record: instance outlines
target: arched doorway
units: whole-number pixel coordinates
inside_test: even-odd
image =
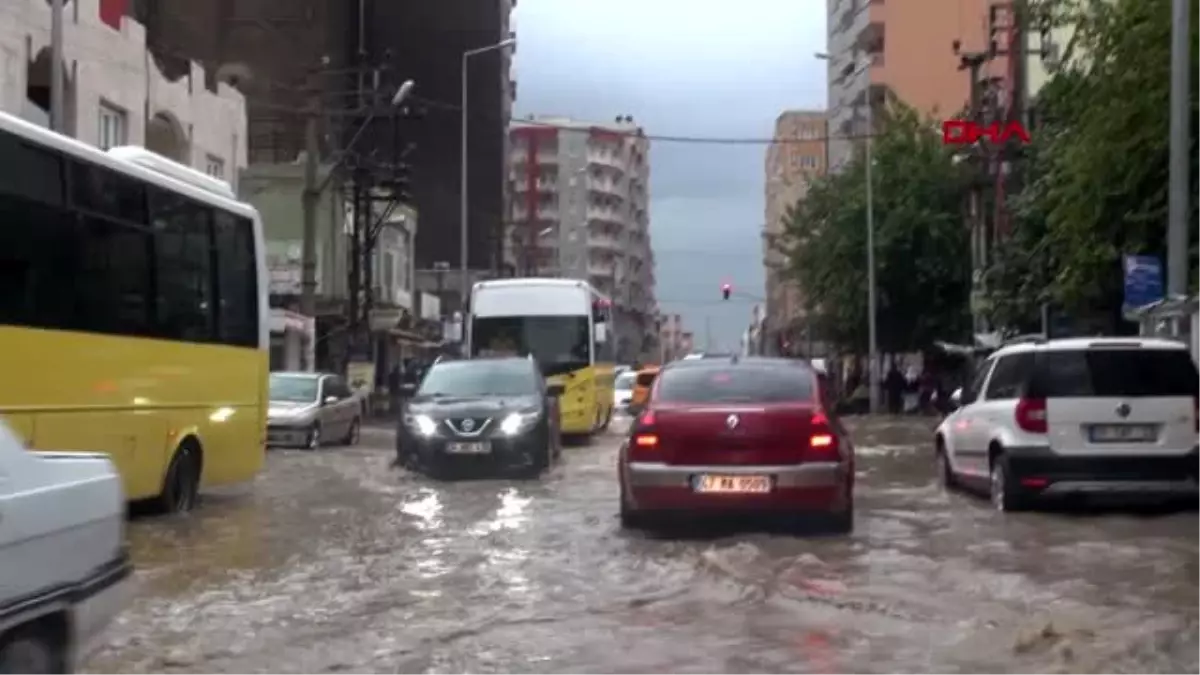
[[[26,103],[21,115],[30,121],[46,126],[50,126],[51,97],[51,76],[52,68],[50,47],[42,48],[27,64],[26,75]],[[65,127],[64,132],[74,137],[76,129],[75,102],[74,84],[68,70],[64,67],[64,106],[63,119]]]
[[[175,116],[165,111],[160,111],[149,120],[146,127],[146,148],[165,157],[184,164],[190,164],[190,145],[186,134],[181,124]]]

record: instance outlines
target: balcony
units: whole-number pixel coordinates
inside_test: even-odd
[[[598,177],[594,176],[589,176],[587,183],[588,190],[594,192],[616,196],[624,199],[625,193],[620,182],[611,177],[607,176]]]
[[[604,206],[589,204],[586,211],[586,216],[589,221],[595,221],[620,224],[623,228],[627,223],[626,210],[611,206]]]
[[[600,230],[592,230],[588,236],[588,248],[603,251],[613,254],[621,253],[623,248],[619,237],[612,233]]]
[[[612,168],[624,174],[625,168],[624,159],[617,153],[598,150],[594,148],[589,148],[587,152],[587,159],[589,164],[597,165]]]

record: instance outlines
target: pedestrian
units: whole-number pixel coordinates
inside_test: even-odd
[[[895,361],[892,361],[890,368],[885,378],[884,385],[888,400],[887,402],[889,413],[893,415],[899,415],[903,409],[903,394],[906,388],[907,382],[904,376],[897,367]]]

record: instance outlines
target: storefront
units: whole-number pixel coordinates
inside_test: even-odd
[[[269,317],[270,343],[270,370],[275,371],[314,371],[315,323],[313,319],[292,311],[281,309],[271,309]]]

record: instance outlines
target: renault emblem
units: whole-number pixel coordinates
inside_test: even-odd
[[[1122,402],[1117,406],[1115,411],[1117,415],[1123,418],[1128,417],[1131,412],[1131,408],[1128,403]]]
[[[732,414],[727,417],[726,422],[727,428],[731,430],[736,429],[740,421],[737,415]]]
[[[475,424],[473,419],[463,419],[462,426],[462,430],[465,432],[470,432],[474,430]]]

